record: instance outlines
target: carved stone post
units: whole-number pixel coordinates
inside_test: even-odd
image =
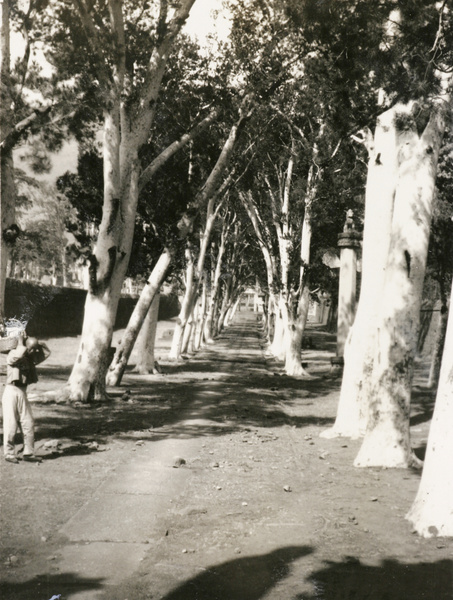
[[[343,232],[338,235],[338,246],[340,249],[340,263],[339,286],[337,331],[337,354],[338,362],[342,364],[346,339],[350,328],[354,321],[356,304],[356,288],[357,256],[358,250],[361,246],[362,235],[356,230],[352,210],[348,210]]]

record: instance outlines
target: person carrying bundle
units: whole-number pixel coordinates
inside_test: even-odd
[[[41,343],[34,337],[28,337],[24,331],[19,334],[17,346],[8,353],[7,360],[7,379],[2,401],[4,438],[4,452],[6,461],[18,464],[20,459],[16,456],[14,440],[18,425],[21,429],[24,441],[23,460],[27,462],[41,462],[41,459],[34,454],[34,421],[30,404],[27,397],[27,386],[38,381],[36,370],[35,366],[45,360],[49,356],[50,351],[45,344]]]

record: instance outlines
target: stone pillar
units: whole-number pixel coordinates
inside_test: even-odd
[[[352,210],[348,210],[346,221],[343,231],[338,237],[338,246],[340,249],[340,264],[339,285],[337,335],[337,357],[342,360],[344,353],[344,347],[349,330],[354,321],[356,305],[356,284],[357,262],[357,253],[361,246],[362,235],[354,229],[355,227]]]

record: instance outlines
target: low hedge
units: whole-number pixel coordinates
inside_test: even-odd
[[[5,297],[5,319],[15,318],[27,321],[27,334],[39,337],[51,337],[80,335],[82,329],[86,291],[81,289],[57,287],[13,279],[7,279]],[[137,301],[136,297],[122,296],[119,303],[115,325],[115,329],[120,329],[126,326]],[[162,294],[159,309],[159,320],[167,320],[177,315],[179,311],[179,305],[177,296]]]

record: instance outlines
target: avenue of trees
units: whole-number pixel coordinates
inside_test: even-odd
[[[358,229],[363,229],[361,289],[355,321],[346,343],[343,379],[335,425],[321,435],[364,438],[355,466],[400,467],[420,466],[411,449],[409,421],[414,362],[421,337],[421,311],[426,292],[443,304],[433,358],[431,383],[439,386],[420,489],[408,518],[421,535],[453,535],[453,451],[449,424],[453,421],[452,381],[453,325],[448,310],[451,280],[451,74],[453,70],[453,20],[449,1],[335,0],[250,0],[226,3],[232,20],[228,42],[211,41],[201,49],[184,31],[194,0],[75,0],[3,0],[1,39],[1,193],[0,318],[3,314],[5,275],[38,268],[68,280],[68,264],[86,262],[89,282],[80,348],[67,386],[55,393],[61,399],[84,402],[105,397],[106,385],[119,385],[141,328],[147,328],[141,339],[145,349],[153,335],[152,319],[162,284],[170,278],[181,286],[182,301],[170,355],[173,360],[212,341],[231,317],[245,288],[256,287],[264,299],[264,330],[271,352],[281,360],[288,375],[308,378],[300,357],[309,304],[325,291],[335,297],[338,279],[322,260],[334,251],[348,210],[353,209]],[[47,169],[47,152],[58,150],[69,136],[77,140],[79,149],[78,173],[61,176],[54,190],[41,188],[14,168],[14,148],[27,141],[35,171]],[[138,275],[147,280],[120,345],[111,356],[113,326],[124,278]],[[14,62],[11,58],[11,35],[18,31],[24,40],[23,53]],[[49,75],[32,56],[40,51],[50,67]],[[153,359],[139,366],[140,373],[154,369]],[[39,220],[44,206],[51,229]]]

